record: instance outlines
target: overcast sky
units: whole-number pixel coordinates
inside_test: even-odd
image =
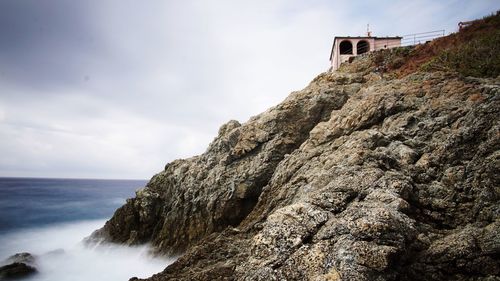
[[[0,0],[0,176],[103,178],[149,178],[171,160],[193,156],[203,152],[222,124],[231,119],[242,122],[283,100],[290,91],[302,89],[317,75],[329,68],[329,53],[333,37],[341,35],[364,35],[368,22],[375,36],[398,35],[441,29],[454,32],[459,21],[475,19],[491,13],[500,8],[499,0],[451,1],[297,1],[293,0],[225,1],[55,0]]]

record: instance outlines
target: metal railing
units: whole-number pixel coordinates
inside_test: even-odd
[[[420,44],[430,41],[437,38],[445,36],[445,30],[437,30],[433,31],[426,32],[411,34],[404,35],[401,37],[403,37],[401,41],[401,46],[408,46]]]

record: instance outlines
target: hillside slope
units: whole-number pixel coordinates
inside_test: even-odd
[[[497,75],[499,66],[491,63],[475,77],[465,77],[456,63],[440,71],[430,66],[445,52],[458,52],[465,57],[476,50],[463,47],[481,36],[497,36],[498,26],[488,31],[477,27],[469,29],[469,41],[445,46],[428,58],[422,60],[418,52],[427,45],[411,49],[397,49],[365,55],[342,67],[337,72],[320,74],[302,91],[294,92],[282,103],[242,124],[232,120],[221,127],[218,135],[203,155],[170,163],[116,213],[104,228],[93,234],[93,238],[131,245],[150,242],[159,253],[182,254],[176,262],[148,280],[500,280],[500,110],[500,80]],[[380,64],[387,64],[389,72],[382,76],[373,70]]]

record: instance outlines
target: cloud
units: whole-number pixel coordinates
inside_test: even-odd
[[[107,178],[148,178],[173,159],[201,153],[215,136],[220,125],[230,119],[244,121],[284,99],[290,91],[301,89],[318,74],[328,68],[328,58],[333,36],[343,34],[354,35],[363,34],[369,22],[376,35],[394,35],[445,28],[453,29],[458,21],[481,16],[494,11],[496,4],[492,1],[421,1],[415,2],[369,1],[334,2],[325,0],[305,1],[292,0],[244,1],[157,1],[117,0],[76,2],[68,0],[26,1],[0,1],[0,132],[0,176],[102,177]]]

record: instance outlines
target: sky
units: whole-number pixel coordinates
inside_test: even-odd
[[[243,122],[281,101],[292,91],[304,88],[314,77],[328,69],[332,37],[365,35],[368,22],[373,36],[394,36],[443,29],[448,33],[457,31],[457,22],[482,17],[500,9],[498,0],[455,1],[451,0],[392,1],[260,0],[249,1],[229,0],[144,1],[136,0],[0,0],[0,176],[35,177],[148,179],[170,161],[203,153],[221,125],[232,119]]]

